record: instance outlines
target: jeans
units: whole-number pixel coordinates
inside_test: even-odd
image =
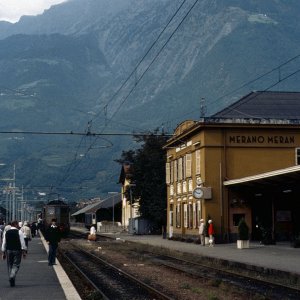
[[[205,246],[205,235],[204,234],[200,234],[200,239],[202,247],[203,246]]]
[[[21,260],[22,254],[22,250],[7,250],[7,262],[9,279],[15,279],[17,273],[20,267]]]
[[[56,252],[56,251],[58,247],[58,245],[56,244],[49,244],[48,262],[49,265],[51,265],[55,264]]]

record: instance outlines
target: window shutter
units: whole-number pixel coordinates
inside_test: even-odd
[[[170,184],[170,163],[166,163],[166,183],[169,184]]]
[[[195,152],[196,160],[196,174],[200,174],[200,150],[196,150]]]
[[[178,163],[178,181],[181,181],[182,179],[182,158],[179,158]]]
[[[186,177],[190,177],[192,176],[192,172],[191,168],[192,164],[192,156],[191,154],[187,154],[186,157]]]

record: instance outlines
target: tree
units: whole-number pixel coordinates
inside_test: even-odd
[[[243,240],[248,240],[249,238],[249,228],[244,218],[241,218],[241,219],[238,225],[238,239]]]
[[[117,162],[122,164],[126,161],[133,164],[133,168],[134,170],[132,180],[136,185],[133,191],[133,198],[139,199],[140,207],[139,206],[140,213],[143,218],[151,220],[155,227],[160,228],[166,223],[166,218],[167,198],[165,178],[165,165],[166,161],[165,156],[165,152],[161,147],[166,143],[167,137],[163,135],[156,135],[157,131],[156,132],[143,136],[135,136],[134,138],[138,143],[142,143],[141,147],[135,150],[123,151],[121,157]]]

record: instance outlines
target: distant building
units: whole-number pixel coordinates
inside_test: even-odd
[[[119,183],[123,186],[121,187],[122,203],[122,226],[126,229],[132,234],[135,230],[135,220],[140,217],[139,208],[139,202],[137,199],[133,199],[132,192],[134,185],[132,181],[133,171],[134,173],[133,166],[130,162],[124,162],[122,166],[119,178]]]
[[[251,239],[256,240],[262,240],[267,234],[270,241],[288,241],[300,234],[300,97],[300,93],[292,92],[252,92],[220,112],[208,118],[204,118],[198,121],[185,121],[177,127],[172,138],[168,141],[164,147],[167,153],[166,175],[168,202],[167,216],[168,220],[167,233],[169,237],[174,236],[197,238],[198,232],[199,220],[211,218],[214,222],[217,242],[229,242],[237,239],[237,226],[240,219],[245,218],[251,232]]]

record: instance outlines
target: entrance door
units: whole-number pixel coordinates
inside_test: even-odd
[[[272,200],[268,198],[265,198],[262,196],[258,197],[255,197],[251,203],[252,209],[252,240],[261,241],[265,239],[272,240],[273,232],[273,211]]]

